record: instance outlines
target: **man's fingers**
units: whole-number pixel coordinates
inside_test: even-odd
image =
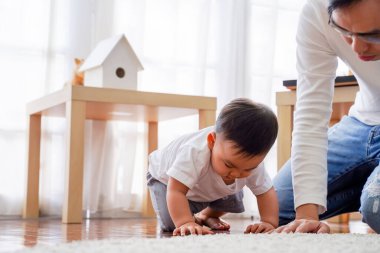
[[[305,220],[301,222],[301,223],[297,228],[295,231],[295,232],[300,233],[318,233],[318,231],[321,231],[321,233],[326,233],[326,231],[329,231],[329,227],[325,224],[319,221],[311,220]]]
[[[295,221],[288,223],[290,224],[284,225],[276,229],[275,232],[280,233],[291,233],[295,232],[302,223],[302,222],[298,220],[293,220]]]
[[[330,233],[330,227],[326,224],[322,222],[319,223],[321,223],[319,228],[317,232],[318,234],[323,233]]]
[[[320,222],[315,220],[301,220],[298,225],[294,232],[299,233],[309,233],[309,232],[313,233],[313,232],[315,233],[317,228],[318,228]]]
[[[285,225],[285,226],[281,232],[282,233],[288,233],[295,232],[295,231],[299,225],[299,223],[294,221],[295,222],[292,222],[287,225]]]
[[[304,219],[300,220],[296,220],[286,225],[280,227],[275,230],[274,231],[274,232],[281,233],[289,233],[293,232],[298,233],[329,233],[330,229],[328,225],[317,220],[309,220]]]
[[[283,225],[279,227],[272,232],[279,233],[283,233],[281,232],[285,229],[286,225]]]

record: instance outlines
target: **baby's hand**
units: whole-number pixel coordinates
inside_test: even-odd
[[[206,227],[203,227],[194,222],[188,222],[175,229],[173,232],[173,236],[184,236],[189,234],[193,235],[212,234],[214,233]]]
[[[248,226],[244,232],[245,233],[267,233],[272,231],[276,228],[271,224],[266,222],[259,222],[261,223],[252,224]]]

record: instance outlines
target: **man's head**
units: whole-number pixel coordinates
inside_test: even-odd
[[[214,170],[226,180],[231,180],[236,178],[247,177],[251,172],[255,168],[261,163],[275,141],[277,136],[278,128],[277,118],[270,108],[262,104],[255,103],[248,99],[240,98],[232,101],[224,107],[218,117],[215,128],[215,132],[209,134],[207,141],[212,154],[211,160]]]
[[[361,60],[366,61],[373,61],[380,60],[380,0],[329,0],[328,12],[330,17],[329,24],[337,31],[341,34],[344,39],[352,48]]]

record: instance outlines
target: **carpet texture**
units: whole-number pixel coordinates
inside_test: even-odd
[[[217,234],[216,235],[198,236],[176,237],[161,239],[152,239],[132,238],[121,240],[82,241],[51,246],[37,246],[33,248],[26,249],[18,252],[27,253],[53,252],[74,253],[83,253],[87,252],[96,253],[153,253],[192,253],[196,252],[219,253],[246,253],[250,252],[265,253],[277,253],[281,252],[304,253],[328,253],[335,252],[339,253],[364,252],[380,252],[380,235],[370,234],[329,234],[325,235],[307,234],[261,234],[257,235]]]

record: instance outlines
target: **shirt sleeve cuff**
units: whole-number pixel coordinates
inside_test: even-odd
[[[305,196],[295,198],[295,204],[294,202],[295,209],[300,206],[302,205],[309,204],[314,204],[318,205],[318,213],[319,215],[322,214],[327,210],[326,205],[326,200],[321,198],[318,196],[307,196],[303,195]]]

